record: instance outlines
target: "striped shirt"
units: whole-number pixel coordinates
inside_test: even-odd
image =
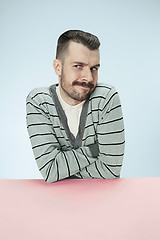
[[[32,90],[27,97],[26,102],[26,108],[27,114],[26,118],[28,131],[33,151],[39,170],[46,182],[50,183],[67,178],[96,178],[111,179],[120,177],[120,173],[124,154],[124,146],[125,142],[124,135],[124,128],[122,112],[119,96],[115,88],[109,85],[98,83],[94,91],[85,102],[82,109],[79,126],[79,128],[76,138],[71,132],[68,126],[67,118],[58,98],[56,91],[57,83],[47,88],[37,88]]]

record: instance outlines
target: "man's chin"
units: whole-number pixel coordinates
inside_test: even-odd
[[[89,91],[87,94],[83,94],[78,96],[77,99],[79,101],[83,101],[88,99],[91,93]]]

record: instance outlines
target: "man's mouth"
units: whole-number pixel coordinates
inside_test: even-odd
[[[77,81],[72,84],[75,85],[81,86],[85,88],[90,88],[90,89],[94,87],[94,85],[92,83],[80,82]]]

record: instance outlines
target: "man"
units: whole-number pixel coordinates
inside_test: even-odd
[[[78,30],[71,30],[64,33],[59,37],[58,41],[56,58],[53,63],[54,68],[59,80],[59,84],[55,84],[47,88],[38,88],[31,91],[27,98],[27,126],[35,158],[40,171],[46,182],[50,183],[67,178],[96,178],[111,179],[120,177],[120,173],[124,152],[124,130],[123,119],[119,97],[114,87],[104,84],[97,83],[98,79],[98,70],[100,66],[100,62],[99,49],[100,43],[97,37],[89,33]]]

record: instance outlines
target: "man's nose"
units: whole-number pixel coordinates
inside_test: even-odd
[[[92,72],[91,69],[86,67],[86,68],[83,69],[83,77],[82,75],[83,80],[87,80],[88,82],[92,82],[93,80]]]

